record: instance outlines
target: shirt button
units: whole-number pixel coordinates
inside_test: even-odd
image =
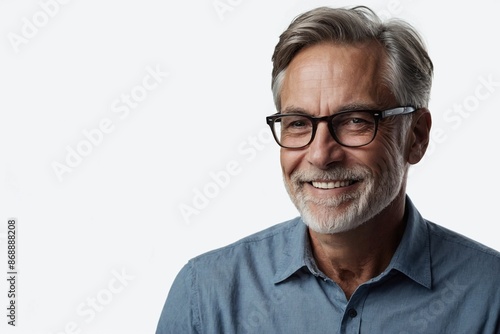
[[[349,317],[354,318],[357,316],[357,311],[354,309],[352,308],[348,310],[348,313]]]

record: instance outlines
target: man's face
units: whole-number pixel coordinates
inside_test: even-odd
[[[332,137],[325,122],[319,123],[314,140],[310,145],[302,149],[281,149],[281,162],[286,188],[292,200],[300,212],[305,223],[314,231],[321,233],[335,233],[347,231],[355,228],[372,218],[389,205],[400,192],[405,177],[406,163],[403,157],[403,145],[398,138],[398,128],[395,123],[400,120],[381,120],[375,140],[364,147],[349,148],[339,145]],[[384,59],[383,51],[375,45],[344,46],[329,44],[321,44],[302,49],[289,64],[284,80],[281,93],[282,113],[301,111],[316,117],[325,116],[347,110],[381,110],[396,107],[396,102],[388,90],[380,84],[380,72]]]

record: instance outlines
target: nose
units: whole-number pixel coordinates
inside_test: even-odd
[[[324,122],[319,122],[314,139],[308,147],[307,158],[310,164],[320,169],[325,170],[331,167],[333,163],[341,161],[344,157],[345,152],[342,146],[336,142],[329,130],[327,124]]]

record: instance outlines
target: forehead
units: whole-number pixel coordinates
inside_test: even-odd
[[[281,100],[283,109],[293,106],[305,109],[315,113],[321,113],[327,110],[331,112],[341,110],[344,105],[370,105],[374,107],[381,107],[389,103],[392,95],[382,83],[382,74],[385,58],[384,50],[375,43],[367,43],[356,45],[341,45],[329,43],[324,43],[305,48],[298,53],[290,63],[287,69],[282,88]]]

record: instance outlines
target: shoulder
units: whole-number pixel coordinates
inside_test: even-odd
[[[481,275],[491,274],[497,276],[500,271],[500,252],[461,234],[429,221],[426,221],[429,230],[431,253],[433,257],[433,262],[439,263],[438,261],[459,267],[464,271],[469,271]]]
[[[196,267],[214,264],[214,262],[219,262],[227,263],[233,261],[241,261],[243,258],[257,256],[271,256],[276,255],[276,250],[283,250],[296,235],[302,223],[299,217],[280,223],[258,232],[248,236],[228,245],[205,253],[195,257],[189,261],[191,265]]]
[[[477,255],[484,255],[493,259],[500,260],[500,252],[497,251],[479,242],[472,239],[461,234],[446,228],[442,226],[426,220],[429,227],[429,231],[432,237],[444,243],[448,246],[461,249],[465,251],[473,253]]]

